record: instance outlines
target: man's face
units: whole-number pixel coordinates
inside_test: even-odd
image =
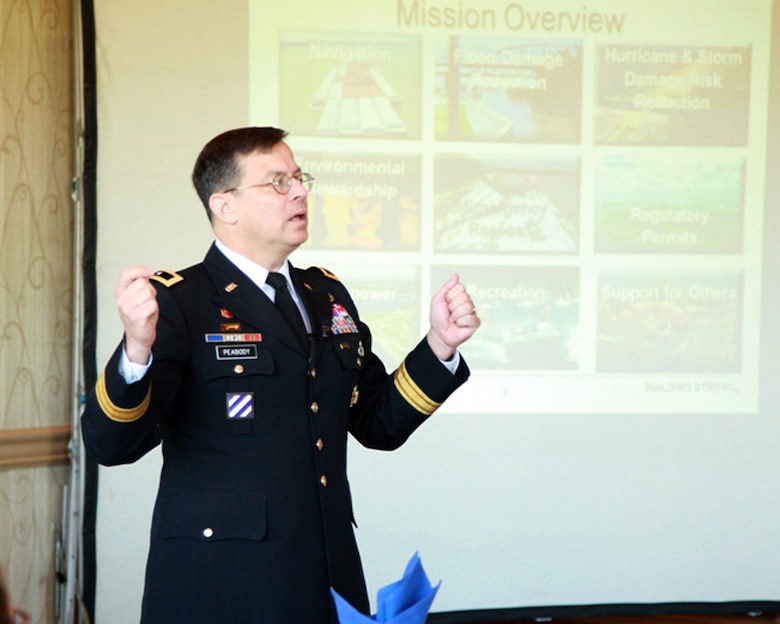
[[[234,191],[232,203],[237,220],[235,233],[253,250],[253,254],[267,255],[272,258],[285,257],[308,239],[307,191],[295,178],[301,172],[290,149],[285,142],[280,142],[268,153],[256,152],[246,156],[238,156],[238,164],[243,174],[237,187],[251,187]],[[279,194],[270,183],[280,173],[294,178],[287,194]]]

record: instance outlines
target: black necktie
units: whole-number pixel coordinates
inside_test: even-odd
[[[283,274],[273,272],[269,272],[266,282],[274,288],[275,292],[275,303],[304,346],[308,345],[308,334],[299,309],[293,300],[288,288],[287,281]]]

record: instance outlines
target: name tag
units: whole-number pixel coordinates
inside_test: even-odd
[[[215,347],[216,351],[216,356],[218,360],[258,359],[257,345],[253,344],[246,344],[244,345],[218,345]]]

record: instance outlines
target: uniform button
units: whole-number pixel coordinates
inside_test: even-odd
[[[319,409],[318,403],[313,401],[310,407],[312,413],[317,414]]]
[[[315,368],[310,371],[310,375],[312,378],[316,378],[317,374],[317,372],[316,368]]]
[[[358,367],[362,367],[362,358],[358,357],[356,361]]]
[[[324,446],[324,442],[322,438],[318,438],[316,442],[316,448],[320,451],[322,450]]]
[[[203,536],[207,538],[211,538],[213,536],[214,532],[212,528],[205,528],[202,532]]]
[[[321,483],[323,487],[327,487],[327,478],[323,473],[320,478],[320,483]]]
[[[238,364],[234,366],[234,372],[237,374],[242,374],[244,371],[244,366],[240,364]]]

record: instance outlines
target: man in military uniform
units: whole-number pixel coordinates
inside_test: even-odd
[[[430,330],[391,375],[372,350],[371,336],[345,287],[327,270],[294,268],[286,258],[308,238],[307,194],[313,180],[298,167],[281,129],[244,128],[221,133],[204,147],[195,164],[192,178],[217,238],[202,262],[177,273],[132,266],[121,273],[115,295],[125,334],[88,399],[82,419],[83,438],[90,455],[106,466],[132,462],[162,443],[163,465],[152,523],[142,614],[142,624],[210,623],[319,624],[336,621],[329,587],[368,614],[369,603],[353,530],[354,519],[346,468],[347,432],[367,447],[388,450],[399,447],[470,374],[457,349],[480,325],[470,296],[455,274],[431,299]]]

